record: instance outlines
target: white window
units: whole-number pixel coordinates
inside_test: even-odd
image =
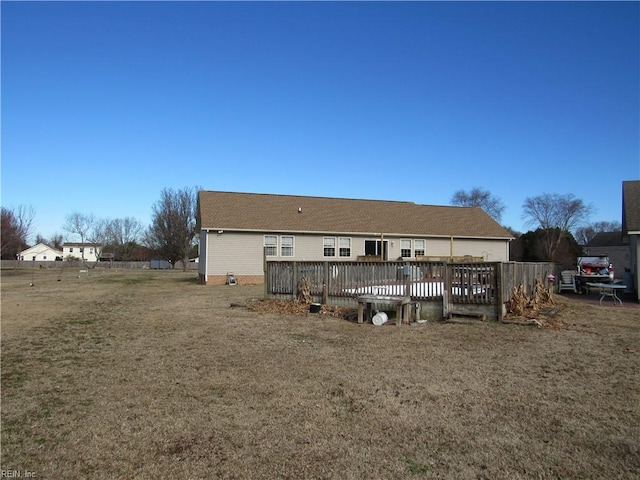
[[[73,253],[73,247],[70,247],[69,250],[70,253]]]
[[[414,253],[416,257],[425,255],[425,240],[421,239],[417,239],[415,240],[414,241]]]
[[[281,246],[281,257],[294,257],[294,236],[280,236]]]
[[[324,257],[335,257],[336,253],[336,238],[334,237],[324,237],[323,242],[323,252]]]
[[[81,254],[84,250],[84,247],[80,247],[79,251]]]
[[[407,240],[403,239],[400,241],[401,245],[401,257],[406,258],[408,258],[412,256],[411,251],[411,240]]]
[[[264,238],[265,255],[270,256],[277,256],[278,251],[277,244],[277,236],[273,235],[265,235]]]
[[[340,238],[339,239],[339,256],[342,257],[350,257],[351,255],[351,238],[342,237]]]

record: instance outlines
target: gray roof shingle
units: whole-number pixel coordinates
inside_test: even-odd
[[[198,195],[198,229],[219,229],[279,232],[296,232],[390,234],[480,238],[513,238],[510,233],[479,207],[462,207],[421,205],[410,202],[319,197],[210,191],[200,191]]]
[[[597,247],[618,246],[622,246],[629,245],[628,237],[626,240],[623,236],[621,230],[616,232],[600,232],[593,237],[586,245],[588,247]]]

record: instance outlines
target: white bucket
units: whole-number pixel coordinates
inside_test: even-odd
[[[375,315],[374,315],[372,319],[372,323],[377,326],[380,326],[387,322],[388,318],[387,314],[384,312],[380,312]]]

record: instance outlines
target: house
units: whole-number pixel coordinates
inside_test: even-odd
[[[96,255],[96,249],[97,245],[90,243],[84,243],[66,242],[63,246],[63,259],[68,260],[69,258],[78,259],[80,260],[84,258],[85,261],[96,262],[98,259]]]
[[[54,261],[57,259],[61,259],[63,255],[63,252],[55,249],[47,245],[42,243],[38,243],[38,244],[25,250],[21,251],[18,255],[18,260],[31,261]]]
[[[199,278],[202,283],[224,284],[231,272],[240,283],[263,283],[264,260],[349,261],[371,258],[389,260],[431,257],[456,257],[469,255],[491,261],[509,261],[509,244],[513,236],[480,208],[422,205],[408,202],[211,191],[200,191],[198,195],[197,218],[197,230],[200,236],[199,251]]]
[[[637,296],[637,299],[640,303],[640,298],[638,256],[640,249],[640,180],[623,181],[622,216],[622,233],[628,239],[629,245],[629,267],[630,279]]]
[[[629,247],[629,238],[622,235],[621,231],[615,232],[601,232],[595,235],[593,239],[586,244],[583,248],[584,255],[589,256],[608,256],[610,261],[613,266],[616,278],[622,279],[624,272],[630,269],[630,265],[629,256],[630,252]]]

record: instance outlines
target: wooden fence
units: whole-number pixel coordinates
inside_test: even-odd
[[[265,298],[296,298],[302,285],[314,299],[323,303],[344,304],[360,295],[409,296],[414,302],[443,302],[443,312],[472,312],[475,306],[491,307],[497,318],[501,316],[502,306],[510,298],[513,288],[522,284],[528,296],[534,291],[536,280],[545,282],[548,273],[555,273],[555,264],[546,263],[486,262],[452,263],[425,261],[403,262],[317,262],[267,261],[265,265]]]
[[[48,261],[12,260],[0,260],[0,268],[5,269],[30,269],[34,268],[43,269],[95,268],[106,269],[122,269],[126,270],[147,269],[153,268],[150,261],[109,261],[91,262],[87,261],[84,265],[80,260],[69,261],[65,260],[61,261]],[[189,262],[187,265],[187,270],[192,271],[198,271],[198,263]],[[176,270],[182,270],[182,263],[176,266]]]

